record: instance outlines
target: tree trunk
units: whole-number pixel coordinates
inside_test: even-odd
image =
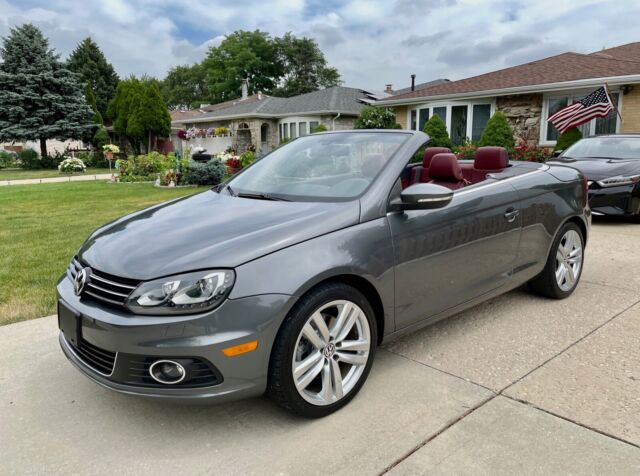
[[[147,153],[150,153],[151,151],[151,131],[149,131],[148,134],[148,142]]]
[[[47,150],[46,139],[42,138],[40,138],[40,145],[41,159],[43,159],[47,157]]]

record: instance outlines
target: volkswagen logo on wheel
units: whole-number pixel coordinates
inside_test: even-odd
[[[87,283],[88,283],[90,270],[87,268],[83,268],[77,273],[74,279],[73,285],[74,287],[74,291],[77,296],[81,295]]]
[[[325,346],[322,352],[326,358],[331,358],[334,354],[336,350],[336,347],[334,343],[329,343],[329,344]]]

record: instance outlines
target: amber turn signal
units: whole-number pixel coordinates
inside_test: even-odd
[[[254,340],[249,342],[230,347],[221,350],[225,356],[229,357],[233,357],[239,355],[253,351],[258,347],[258,341]]]

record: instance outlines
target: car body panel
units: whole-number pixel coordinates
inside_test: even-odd
[[[565,221],[578,218],[587,230],[590,215],[582,200],[582,175],[573,168],[516,162],[502,173],[490,175],[485,182],[457,191],[451,203],[441,209],[399,212],[391,211],[390,202],[401,193],[399,177],[416,150],[429,139],[423,132],[406,132],[407,138],[363,194],[356,199],[339,202],[286,202],[240,198],[210,191],[138,212],[98,229],[80,249],[79,258],[86,265],[113,276],[147,281],[179,273],[216,268],[234,268],[236,281],[227,299],[214,310],[192,315],[138,315],[75,294],[72,283],[65,275],[57,285],[58,298],[80,314],[87,329],[83,336],[90,344],[112,351],[164,358],[194,355],[210,362],[223,376],[222,384],[198,389],[144,388],[123,384],[95,372],[78,357],[61,334],[61,347],[73,364],[98,383],[121,392],[159,398],[218,401],[259,394],[266,388],[271,348],[284,319],[300,297],[321,282],[339,279],[357,286],[380,302],[380,336],[385,340],[436,321],[522,284],[542,270],[555,234]],[[259,341],[257,350],[231,358],[222,355],[221,349],[252,340]],[[511,222],[504,215],[512,210],[519,212]]]

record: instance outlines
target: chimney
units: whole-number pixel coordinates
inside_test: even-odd
[[[246,100],[248,96],[248,79],[243,79],[242,82],[241,96],[241,100]]]
[[[415,91],[415,82],[416,74],[411,74],[411,91]]]
[[[393,92],[392,84],[386,84],[386,86],[384,92],[390,94],[394,93]]]

